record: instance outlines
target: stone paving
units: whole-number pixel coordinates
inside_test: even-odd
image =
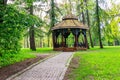
[[[42,62],[32,68],[17,76],[13,78],[12,77],[7,79],[8,80],[62,80],[64,77],[64,75],[67,69],[69,63],[72,57],[73,53],[74,52],[62,52],[62,53],[57,55]]]

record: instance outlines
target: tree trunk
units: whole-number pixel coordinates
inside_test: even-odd
[[[35,43],[34,32],[34,27],[32,27],[34,26],[30,27],[30,49],[35,51],[36,49]]]
[[[54,0],[51,0],[51,11],[50,15],[51,23],[50,21],[51,27],[52,28],[54,26],[55,22],[55,14],[54,9],[55,3],[54,5]]]
[[[42,40],[40,36],[40,48],[42,48]]]
[[[24,44],[24,48],[26,48],[26,41],[24,36],[24,42],[23,46]]]
[[[7,5],[7,0],[4,0],[4,5]]]
[[[87,22],[89,29],[88,31],[90,39],[91,47],[93,48],[94,47],[91,34],[90,28],[90,24],[89,13],[88,9],[86,9],[87,18]],[[87,0],[85,0],[86,8],[88,7],[87,4]]]
[[[82,11],[82,21],[84,25],[86,23],[85,19],[84,10],[83,12],[83,7],[81,7]],[[89,49],[89,47],[87,37],[85,37],[86,44],[88,49]],[[83,5],[83,2],[82,3]]]
[[[51,6],[50,19],[50,29],[48,33],[50,34],[51,33],[51,29],[55,24],[55,14],[54,9],[55,5],[54,0],[51,0]],[[55,44],[55,43],[52,39],[53,45]],[[52,33],[52,35],[53,35],[53,34]],[[54,36],[55,36],[55,35],[54,34]],[[49,45],[49,42],[48,43]]]
[[[29,48],[29,38],[27,34],[26,41],[27,48]]]
[[[50,42],[49,35],[47,36],[48,38],[48,47],[50,47],[49,42]]]
[[[30,39],[30,49],[34,51],[36,50],[35,42],[34,31],[34,26],[31,26],[29,31]],[[30,14],[33,15],[33,5],[31,5],[30,8]]]
[[[82,10],[82,21],[84,25],[86,23],[85,18],[84,12]]]
[[[7,5],[7,0],[1,0],[0,3],[2,5]]]
[[[119,45],[119,40],[117,39],[114,40],[115,46]]]
[[[99,41],[100,47],[101,48],[103,48],[101,37],[101,35],[100,24],[99,11],[98,0],[96,0],[96,12],[97,18],[96,16],[97,20],[98,32]]]

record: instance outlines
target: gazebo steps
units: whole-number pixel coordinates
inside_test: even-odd
[[[55,48],[52,50],[56,51],[60,51],[67,52],[71,52],[83,50],[87,50],[87,48],[77,47],[79,48],[73,47],[68,48],[64,47],[59,47],[61,48]]]
[[[74,48],[63,48],[63,51],[66,52],[73,52],[77,50]]]
[[[80,50],[84,50],[82,51],[87,50],[87,48],[79,47],[75,50],[79,51]]]

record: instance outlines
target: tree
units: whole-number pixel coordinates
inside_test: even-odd
[[[0,25],[0,34],[1,32],[0,37],[0,44],[2,44],[0,47],[0,54],[11,53],[18,53],[20,50],[21,45],[20,47],[20,41],[22,37],[22,33],[25,29],[27,25],[30,25],[25,23],[27,22],[25,21],[28,21],[28,24],[30,19],[29,16],[20,11],[19,11],[11,5],[7,5],[5,9],[3,10],[5,11],[0,12],[1,13],[4,15],[2,17],[3,21]]]
[[[88,9],[87,0],[83,0],[85,1],[86,10],[87,18],[87,24],[89,28],[88,32],[89,34],[90,39],[91,47],[94,47],[92,39],[91,33],[90,29],[91,31],[90,27],[90,24],[89,13]]]
[[[86,22],[86,21],[84,8],[85,6],[84,7],[84,2],[82,0],[81,4],[82,16],[82,21],[85,26]],[[85,35],[86,45],[89,50],[89,48],[88,41],[86,36]]]
[[[49,16],[50,14],[50,30],[49,30],[47,35],[48,37],[48,48],[49,46],[49,37],[51,33],[51,29],[55,24],[55,10],[54,12],[55,5],[54,0],[51,0],[51,4],[50,8],[51,6],[50,12]]]
[[[34,51],[36,50],[35,39],[35,29],[36,31],[35,27],[36,25],[34,24],[30,26],[32,27],[29,28],[29,39],[30,45],[30,49]],[[33,5],[33,2],[37,1],[35,0],[26,0],[22,2],[26,2],[27,6],[28,6],[28,10],[31,15],[35,15],[33,13],[35,8],[37,7]],[[39,25],[40,23],[40,25],[37,26],[41,26],[41,25],[41,21],[41,19]]]
[[[35,51],[36,49],[35,43],[34,30],[34,25],[32,25],[29,30],[30,40],[30,49]],[[30,10],[30,14],[33,15],[33,2],[31,2]]]
[[[99,40],[100,48],[103,48],[101,37],[101,33],[100,24],[99,11],[99,9],[98,0],[96,0],[96,17],[98,30],[98,36]]]
[[[9,4],[5,6],[4,5],[0,5],[0,16],[2,20],[0,24],[0,45],[1,43],[0,48],[0,56],[1,56],[7,53],[19,53],[21,47],[21,43],[20,42],[23,36],[23,33],[29,26],[38,24],[39,22],[38,18],[25,12],[24,9],[16,4]]]

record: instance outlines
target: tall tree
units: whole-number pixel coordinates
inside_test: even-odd
[[[82,21],[85,26],[86,23],[85,14],[84,9],[85,5],[84,7],[84,2],[82,0],[81,4],[82,16]],[[88,41],[86,36],[85,35],[86,45],[89,50],[89,48]]]
[[[51,5],[50,18],[50,27],[52,28],[55,24],[55,10],[54,12],[55,5],[54,0],[51,0]]]
[[[34,25],[32,25],[29,30],[30,40],[30,49],[35,51],[36,49],[35,42],[34,29]],[[30,14],[33,15],[33,3],[32,1],[30,8]]]
[[[82,16],[82,21],[84,25],[86,23],[84,10],[84,4],[82,0],[81,4]]]
[[[51,4],[50,7],[51,5],[50,16],[50,29],[47,36],[48,36],[48,48],[49,46],[49,37],[51,33],[51,29],[55,24],[55,10],[54,12],[55,5],[54,0],[51,0]]]
[[[98,33],[99,40],[100,48],[103,48],[103,46],[101,38],[101,34],[100,23],[99,10],[98,0],[96,0],[96,17],[97,21]]]
[[[90,22],[89,13],[88,9],[87,0],[83,0],[85,1],[86,10],[87,18],[87,24],[89,28],[88,32],[89,34],[90,39],[91,47],[94,47],[91,34],[90,27]]]

